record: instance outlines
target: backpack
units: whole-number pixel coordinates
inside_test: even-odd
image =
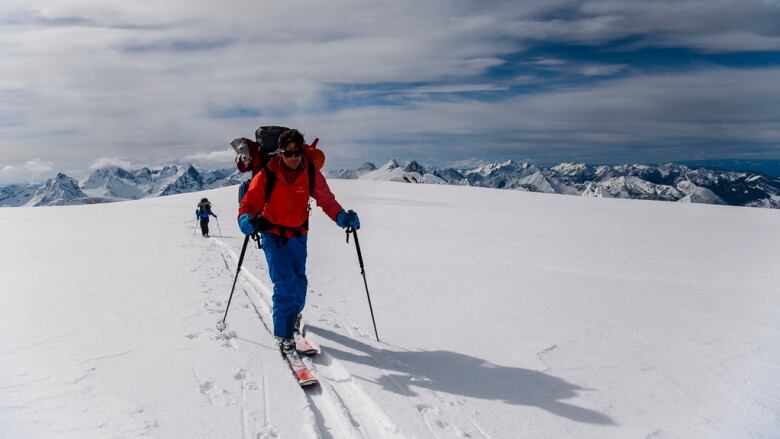
[[[263,168],[266,166],[271,157],[279,147],[278,143],[280,135],[290,128],[278,126],[261,126],[256,130],[255,134],[258,145],[258,149],[261,159]],[[318,170],[324,168],[325,157],[321,150],[316,150],[319,138],[315,138],[311,144],[303,144],[304,153],[311,163],[315,165]]]
[[[252,177],[265,167],[278,147],[278,140],[281,134],[285,132],[289,128],[278,126],[261,126],[256,130],[255,135],[256,141],[241,137],[233,139],[230,144],[237,154],[236,163],[241,172],[246,172],[239,164],[239,157],[251,157],[249,168],[252,172]]]
[[[258,149],[263,165],[264,169],[273,154],[279,147],[278,142],[280,136],[290,128],[279,126],[260,126],[255,133]],[[306,167],[309,179],[309,194],[313,192],[315,176],[315,167],[320,170],[324,165],[324,154],[320,151],[314,153],[319,139],[315,138],[311,145],[303,145],[304,153],[309,161],[310,166]],[[274,187],[276,179],[274,173],[269,173],[266,177],[265,196],[265,201],[267,202]],[[319,157],[315,158],[316,153]]]
[[[260,155],[262,166],[264,168],[270,159],[270,157],[278,148],[278,140],[282,133],[290,129],[289,128],[280,126],[260,126],[255,132],[256,141],[258,144],[258,151]]]
[[[201,201],[198,205],[196,210],[196,214],[197,216],[202,218],[203,217],[203,213],[207,213],[206,214],[205,217],[208,218],[208,212],[210,211],[211,205],[209,201]]]

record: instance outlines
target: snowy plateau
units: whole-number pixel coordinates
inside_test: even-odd
[[[401,165],[394,159],[381,166],[368,162],[356,169],[340,169],[326,173],[330,178],[459,185],[594,197],[636,199],[772,208],[780,208],[780,178],[752,172],[740,172],[688,167],[680,164],[591,166],[583,164],[563,163],[547,168],[524,162],[507,161],[492,163],[467,169],[439,168],[421,165],[412,159]],[[81,183],[61,173],[43,184],[31,184],[0,186],[0,206],[39,206],[89,204],[153,197],[198,191],[238,184],[250,176],[231,169],[199,170],[187,163],[154,169],[127,170],[114,166],[96,169]]]
[[[225,311],[244,237],[235,224],[237,187],[225,187],[160,197],[145,196],[167,191],[153,172],[147,186],[80,185],[60,177],[61,197],[143,198],[119,203],[0,209],[0,438],[253,438],[779,438],[780,430],[780,212],[773,209],[570,196],[459,185],[404,184],[378,179],[329,180],[340,203],[361,213],[359,236],[379,337],[375,340],[354,242],[316,207],[311,212],[308,261],[309,288],[304,316],[310,337],[322,346],[322,354],[307,360],[321,385],[302,390],[279,355],[270,331],[271,285],[262,253],[254,245],[248,248],[223,333],[214,328]],[[212,239],[197,234],[193,208],[205,195],[220,218],[212,220]],[[542,179],[527,174],[516,185],[542,185]],[[594,195],[615,190],[604,183],[591,188]],[[621,174],[629,191],[643,184]],[[583,172],[569,167],[558,174]]]

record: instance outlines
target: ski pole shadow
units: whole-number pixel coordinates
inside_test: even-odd
[[[351,350],[342,350],[329,344],[326,349],[327,353],[339,360],[367,365],[388,371],[377,381],[385,390],[407,396],[417,396],[415,389],[425,389],[473,398],[503,401],[510,404],[536,407],[551,413],[577,422],[604,425],[618,425],[610,416],[562,401],[578,396],[578,392],[592,391],[554,376],[535,370],[497,365],[469,355],[445,350],[427,351],[412,351],[379,349],[362,342],[321,327],[307,325],[308,331]]]

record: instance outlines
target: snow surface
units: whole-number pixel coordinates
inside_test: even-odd
[[[321,344],[324,353],[312,361],[322,386],[304,392],[295,382],[277,352],[269,330],[270,282],[258,249],[249,247],[223,335],[214,330],[226,304],[243,238],[235,225],[236,187],[114,204],[0,209],[0,365],[0,438],[401,438],[545,438],[775,438],[780,437],[780,233],[778,211],[662,202],[571,197],[460,186],[416,185],[356,180],[332,180],[330,185],[343,205],[361,214],[360,240],[381,342],[375,342],[354,245],[345,243],[345,234],[315,208],[309,244],[309,298],[305,314],[312,338]],[[194,207],[202,196],[209,197],[222,223],[211,222],[214,238],[204,239],[195,233]]]

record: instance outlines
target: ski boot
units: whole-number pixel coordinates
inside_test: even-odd
[[[277,343],[278,346],[282,355],[285,356],[289,354],[297,354],[295,347],[295,342],[293,338],[288,338],[276,337]]]

